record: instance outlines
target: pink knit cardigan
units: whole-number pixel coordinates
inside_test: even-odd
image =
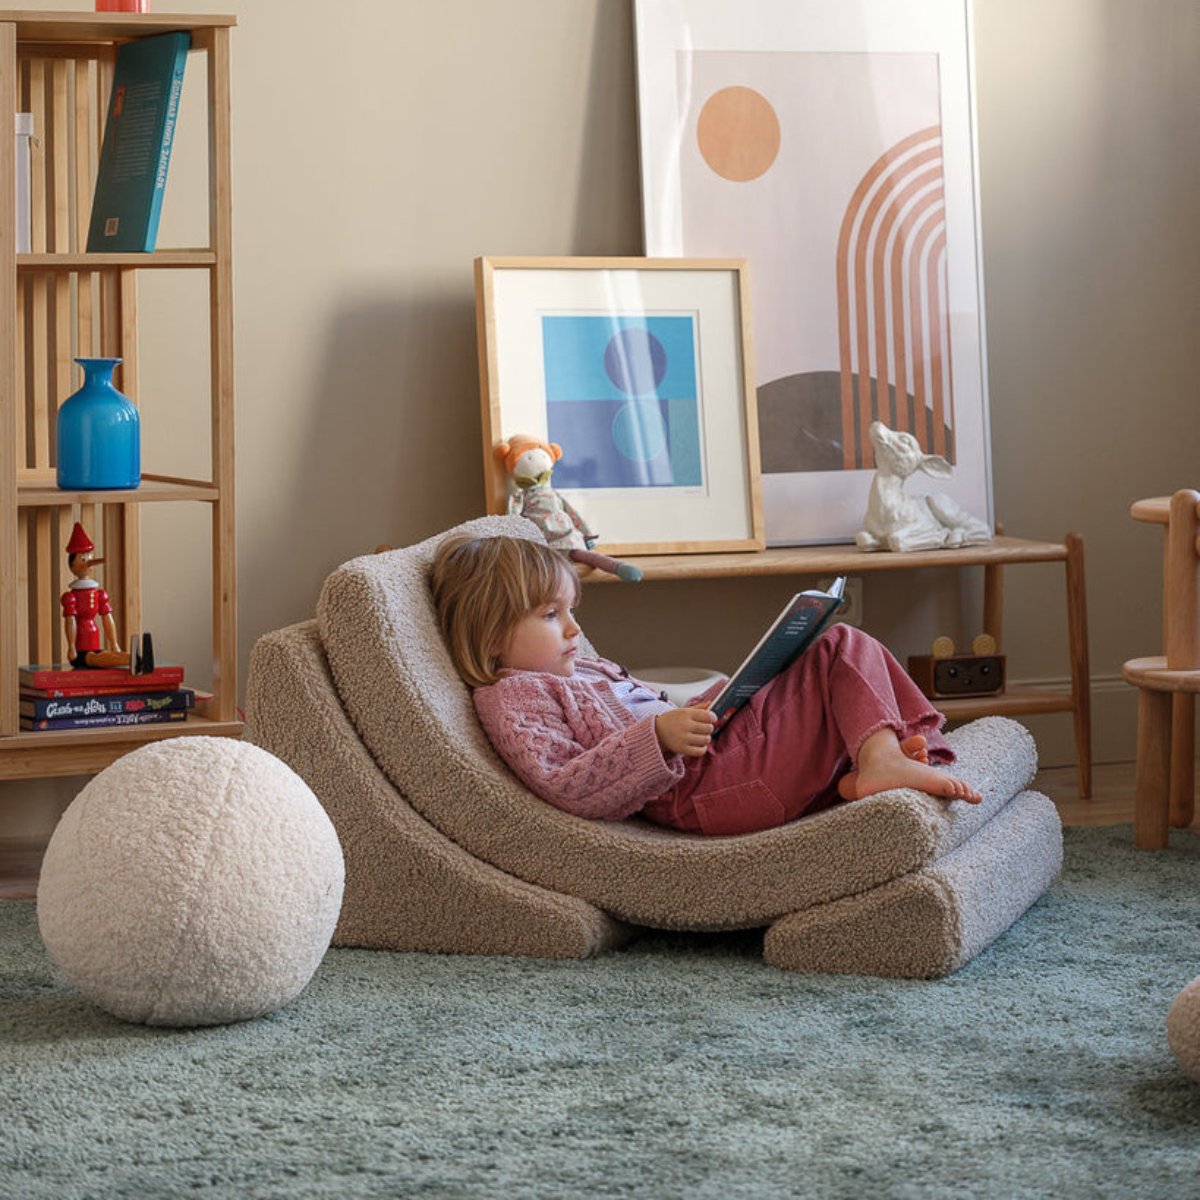
[[[635,718],[619,700],[610,682],[525,671],[504,671],[497,683],[475,689],[472,696],[480,720],[496,752],[532,791],[553,806],[582,817],[607,820],[626,818],[673,787],[684,775],[683,758],[677,754],[664,757],[656,736],[653,717]],[[628,677],[621,667],[604,659],[586,659],[576,665],[592,667],[614,681]]]

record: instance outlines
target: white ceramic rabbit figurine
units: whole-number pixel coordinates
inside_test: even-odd
[[[992,540],[992,532],[986,524],[967,512],[944,492],[925,496],[909,496],[903,491],[905,480],[918,469],[942,479],[950,476],[952,468],[943,456],[925,453],[911,433],[893,431],[879,421],[874,421],[869,431],[877,468],[871,486],[863,530],[856,535],[856,544],[864,551],[882,550],[905,551],[954,547],[986,543]]]

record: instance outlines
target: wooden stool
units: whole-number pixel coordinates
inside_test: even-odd
[[[1194,696],[1200,689],[1200,609],[1196,606],[1200,592],[1200,492],[1185,488],[1172,496],[1139,501],[1130,508],[1134,519],[1165,525],[1164,574],[1164,655],[1130,660],[1123,667],[1124,678],[1139,689],[1135,816],[1135,844],[1142,849],[1165,849],[1169,826],[1190,826],[1194,812]]]

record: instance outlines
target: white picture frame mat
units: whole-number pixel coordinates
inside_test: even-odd
[[[752,525],[752,491],[746,468],[747,432],[742,390],[745,375],[740,338],[742,316],[737,273],[731,270],[665,270],[496,269],[492,280],[496,311],[505,317],[496,335],[497,384],[506,423],[504,438],[523,432],[548,441],[541,317],[554,314],[696,315],[697,380],[704,486],[697,488],[577,489],[554,486],[590,521],[589,498],[604,497],[604,519],[598,531],[602,543],[687,542],[712,541],[744,539]],[[721,471],[713,471],[713,455],[721,455]],[[671,500],[687,500],[675,513]]]
[[[951,30],[932,4],[897,6],[893,0],[848,0],[835,4],[827,0],[789,0],[789,16],[783,23],[773,19],[771,8],[757,0],[741,0],[734,6],[726,0],[636,0],[637,50],[647,58],[675,57],[679,52],[724,51],[792,52],[796,51],[937,53],[943,94],[969,94],[971,69],[962,53],[966,28]],[[665,71],[640,80],[643,101],[639,109],[646,253],[678,257],[685,253],[682,242],[682,203],[676,166],[683,129],[667,132],[677,123],[678,97]],[[947,223],[949,301],[954,312],[978,313],[979,303],[974,272],[964,269],[976,256],[977,180],[960,172],[946,171],[944,180]],[[973,162],[975,135],[971,113],[941,106],[943,151],[946,161]],[[654,206],[647,164],[660,164],[655,188],[661,201]],[[796,43],[799,29],[804,29],[803,46]],[[864,43],[864,27],[869,24],[871,38]]]
[[[942,491],[991,523],[993,510],[982,292],[982,267],[972,75],[970,3],[900,3],[890,0],[738,0],[635,0],[645,251],[652,256],[672,256],[698,252],[683,245],[680,158],[688,131],[681,118],[679,69],[667,70],[665,64],[678,64],[681,52],[871,52],[937,54],[945,188],[948,317],[952,330],[956,438],[978,470],[956,469],[950,479],[935,481],[919,473],[906,485],[911,494]],[[769,546],[842,542],[861,526],[873,471],[815,472],[761,475],[761,487]],[[968,97],[966,104],[946,103],[946,97]],[[754,280],[753,256],[747,265]]]

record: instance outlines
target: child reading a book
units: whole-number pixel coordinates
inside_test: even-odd
[[[515,537],[447,537],[435,556],[430,580],[439,623],[455,667],[473,691],[474,706],[493,747],[521,780],[550,805],[583,817],[615,821],[636,813],[660,826],[712,835],[742,834],[770,828],[833,805],[897,787],[914,788],[948,800],[980,801],[979,793],[940,766],[955,758],[940,732],[944,720],[882,645],[858,629],[836,624],[733,715],[717,740],[712,738],[716,717],[705,707],[720,685],[679,708],[608,660],[579,656],[580,628],[573,614],[581,594],[578,578],[562,555],[537,542]]]

